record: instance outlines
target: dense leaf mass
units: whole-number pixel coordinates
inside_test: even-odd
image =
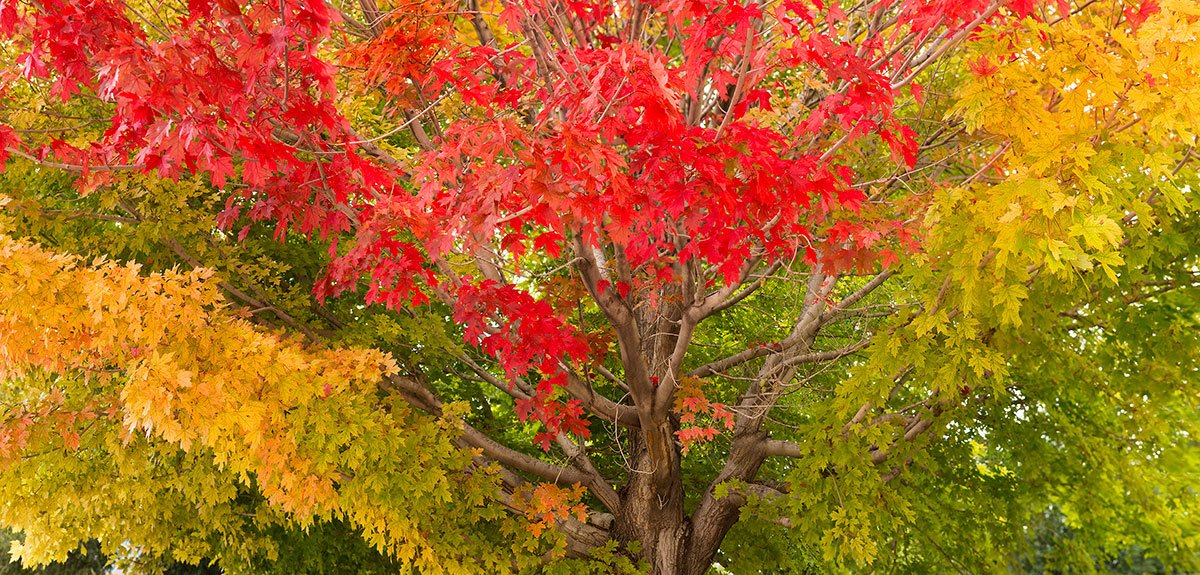
[[[954,1],[520,0],[357,0],[0,0],[0,449],[0,523],[25,530],[22,560],[49,562],[91,536],[134,569],[216,558],[229,573],[259,572],[314,531],[362,541],[345,547],[343,564],[442,573],[647,571],[656,575],[810,571],[1004,572],[1045,510],[1061,510],[1080,566],[1133,542],[1168,565],[1198,568],[1200,540],[1197,428],[1200,423],[1195,145],[1200,104],[1200,7],[1188,0],[1111,2]]]

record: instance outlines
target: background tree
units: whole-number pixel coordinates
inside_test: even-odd
[[[1147,555],[1142,547],[1135,544],[1120,550],[1106,550],[1103,554],[1091,555],[1087,551],[1075,548],[1072,531],[1067,525],[1063,513],[1050,508],[1039,517],[1035,517],[1035,521],[1030,528],[1031,549],[1028,553],[1018,557],[1013,569],[1014,573],[1041,574],[1092,572],[1106,574],[1125,574],[1166,575],[1170,573],[1181,574],[1185,572],[1166,567],[1159,559]],[[1082,552],[1084,558],[1072,557]]]
[[[541,569],[702,573],[715,563],[737,573],[804,561],[840,570],[1004,571],[1029,513],[1056,503],[1076,520],[1081,548],[1115,548],[1132,536],[1174,563],[1196,563],[1196,295],[1193,203],[1200,18],[1196,4],[947,3],[523,2],[354,6],[301,1],[153,3],[0,1],[0,31],[7,35],[5,229],[49,247],[7,237],[0,244],[0,350],[6,417],[0,452],[6,459],[2,520],[27,530],[27,559],[60,557],[84,533],[185,559],[216,556],[227,569],[278,549],[267,530],[340,520],[398,562],[428,573]],[[144,262],[144,268],[54,254],[58,251]]]

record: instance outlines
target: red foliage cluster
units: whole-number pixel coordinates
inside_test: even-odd
[[[110,126],[102,138],[83,148],[61,142],[24,150],[12,132],[0,128],[0,144],[39,159],[78,165],[85,188],[108,182],[117,166],[174,178],[185,172],[207,174],[214,188],[233,190],[216,224],[227,229],[247,220],[274,222],[279,238],[291,230],[324,238],[354,235],[353,245],[334,260],[319,290],[322,297],[368,283],[367,300],[396,307],[423,303],[430,294],[443,294],[466,327],[466,339],[496,357],[509,377],[537,370],[543,383],[521,409],[555,430],[585,432],[577,406],[552,400],[560,360],[584,362],[595,346],[545,303],[523,289],[488,278],[455,275],[443,259],[454,250],[466,254],[496,242],[518,270],[528,250],[556,258],[563,251],[606,250],[640,272],[614,285],[619,297],[678,278],[679,265],[698,262],[733,283],[753,255],[792,256],[844,267],[879,258],[883,236],[905,231],[894,222],[855,217],[865,197],[824,137],[837,130],[845,142],[878,135],[900,163],[912,166],[917,149],[913,131],[893,117],[894,93],[907,87],[924,62],[903,59],[902,33],[921,40],[933,34],[964,34],[996,10],[985,0],[904,1],[893,33],[851,44],[815,22],[835,23],[846,17],[836,6],[788,0],[773,8],[782,36],[765,41],[759,5],[725,0],[659,0],[638,9],[657,12],[680,43],[668,49],[606,24],[619,6],[605,0],[565,2],[560,8],[542,0],[507,1],[497,21],[520,40],[472,47],[454,42],[451,11],[433,1],[397,9],[391,20],[367,22],[372,40],[343,49],[338,57],[364,89],[380,87],[409,121],[451,96],[474,108],[441,126],[412,173],[363,152],[364,140],[335,106],[335,67],[317,55],[340,16],[319,0],[244,3],[236,0],[189,0],[184,17],[170,23],[138,17],[126,4],[110,0],[46,0],[33,9],[0,0],[0,36],[20,41],[25,79],[49,82],[59,98],[88,91],[112,106]],[[769,111],[778,76],[809,69],[830,86],[843,85],[792,126],[760,124],[751,111]],[[558,22],[548,32],[559,39],[553,49],[536,22]],[[700,106],[712,94],[725,94],[711,107]]]

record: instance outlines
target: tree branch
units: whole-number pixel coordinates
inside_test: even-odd
[[[462,436],[463,441],[470,446],[481,450],[483,455],[499,463],[530,474],[543,480],[563,485],[570,485],[574,483],[587,484],[589,479],[586,474],[576,469],[555,465],[514,450],[497,442],[478,429],[465,422],[461,422]],[[427,388],[413,378],[399,375],[384,374],[380,385],[387,391],[399,391],[404,399],[419,409],[436,416],[442,416],[442,401]]]
[[[640,423],[636,410],[628,406],[617,403],[597,392],[579,373],[564,362],[560,362],[558,367],[567,373],[567,382],[566,391],[575,399],[579,400],[582,408],[610,422],[632,429],[640,428]]]
[[[868,295],[883,284],[888,279],[893,276],[895,272],[891,269],[886,269],[878,274],[862,287],[843,299],[833,306],[822,315],[822,322],[827,322],[859,301]]]

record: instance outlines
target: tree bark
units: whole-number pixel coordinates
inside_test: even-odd
[[[629,480],[622,491],[622,499],[626,504],[616,515],[612,533],[612,538],[625,543],[636,543],[642,547],[642,556],[651,566],[650,573],[654,575],[682,575],[687,572],[682,570],[690,542],[690,518],[685,515],[683,491],[677,453],[672,444],[669,451],[675,455],[672,468],[665,474],[652,469],[658,459],[647,445],[643,434],[638,434],[631,463]],[[668,481],[655,480],[665,475]]]

